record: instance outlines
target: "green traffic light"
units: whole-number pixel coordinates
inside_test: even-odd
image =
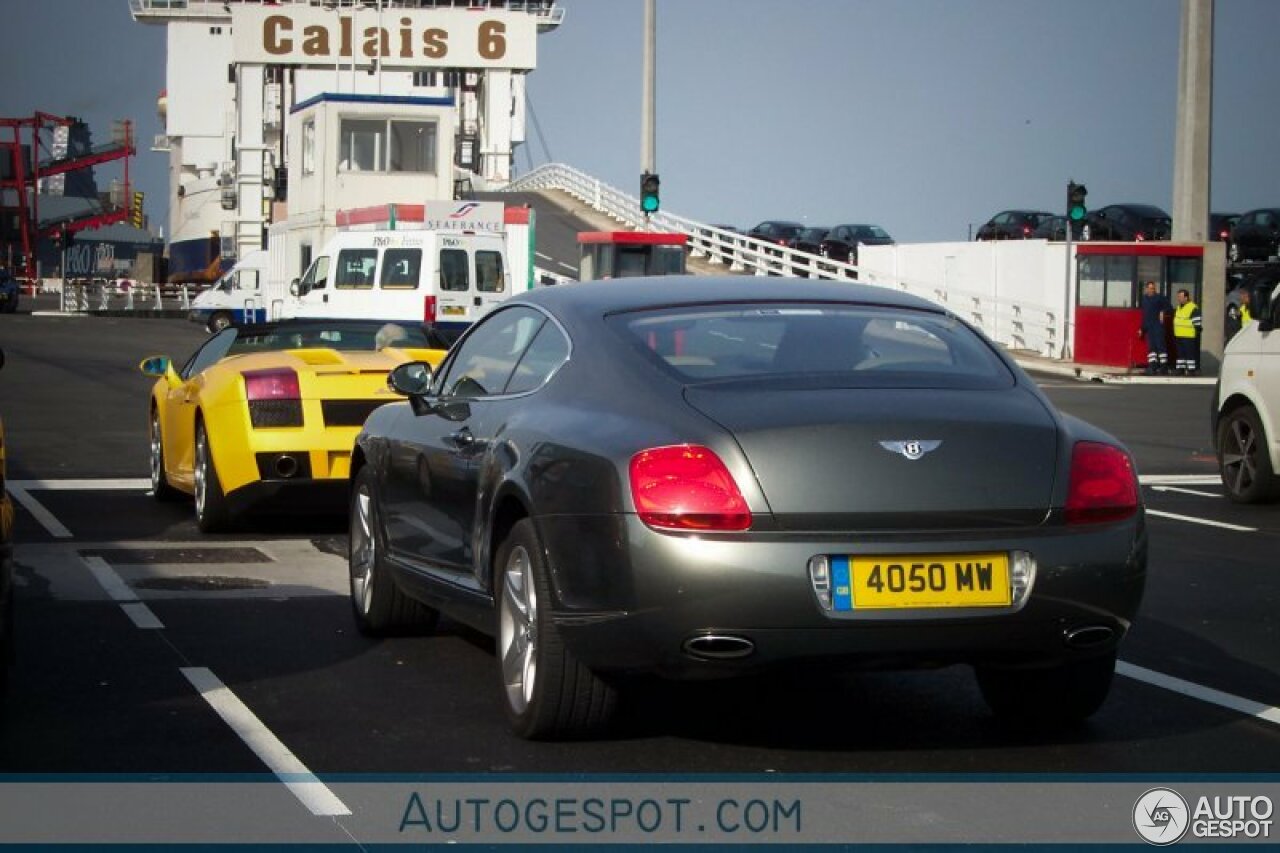
[[[1086,215],[1086,210],[1084,206],[1078,204],[1070,206],[1069,214],[1069,218],[1073,221],[1077,222],[1083,220]]]
[[[642,210],[647,213],[651,213],[656,212],[659,208],[659,198],[655,195],[645,195],[641,201]]]

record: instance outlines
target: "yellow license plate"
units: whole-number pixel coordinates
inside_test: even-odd
[[[836,610],[860,610],[914,608],[949,608],[1006,606],[1012,602],[1008,553],[978,553],[974,554],[946,554],[836,557],[832,559],[834,602]]]
[[[463,316],[466,312],[465,306],[443,306],[441,313],[446,316]]]

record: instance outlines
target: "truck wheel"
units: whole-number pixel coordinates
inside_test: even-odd
[[[220,311],[213,314],[210,318],[207,324],[207,330],[211,333],[217,333],[229,327],[232,323],[232,317],[229,312],[224,311]]]
[[[1217,439],[1217,448],[1221,477],[1229,498],[1235,502],[1244,504],[1262,502],[1274,495],[1276,482],[1272,466],[1267,438],[1257,414],[1252,407],[1245,406],[1234,410],[1220,421]]]

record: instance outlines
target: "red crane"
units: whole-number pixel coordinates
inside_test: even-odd
[[[0,132],[8,128],[12,138],[0,140],[0,166],[7,160],[10,166],[7,172],[0,169],[0,215],[16,214],[22,259],[17,276],[32,281],[36,276],[36,245],[41,238],[60,233],[64,235],[126,221],[129,217],[128,200],[132,198],[129,176],[129,160],[135,153],[131,121],[123,121],[123,137],[82,155],[40,158],[40,151],[45,147],[42,133],[53,128],[78,124],[78,119],[37,112],[30,118],[0,118]],[[39,199],[38,186],[41,179],[122,159],[124,160],[124,204],[56,221],[40,223],[38,207]],[[22,130],[29,133],[30,164],[23,155]],[[4,206],[3,197],[5,190],[13,191],[16,197],[16,206]]]

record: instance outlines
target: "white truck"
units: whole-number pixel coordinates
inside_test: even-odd
[[[210,332],[220,331],[230,325],[263,322],[267,319],[268,311],[264,298],[266,276],[268,265],[268,253],[263,250],[249,252],[218,280],[214,286],[196,296],[191,305],[189,319],[204,324]]]

